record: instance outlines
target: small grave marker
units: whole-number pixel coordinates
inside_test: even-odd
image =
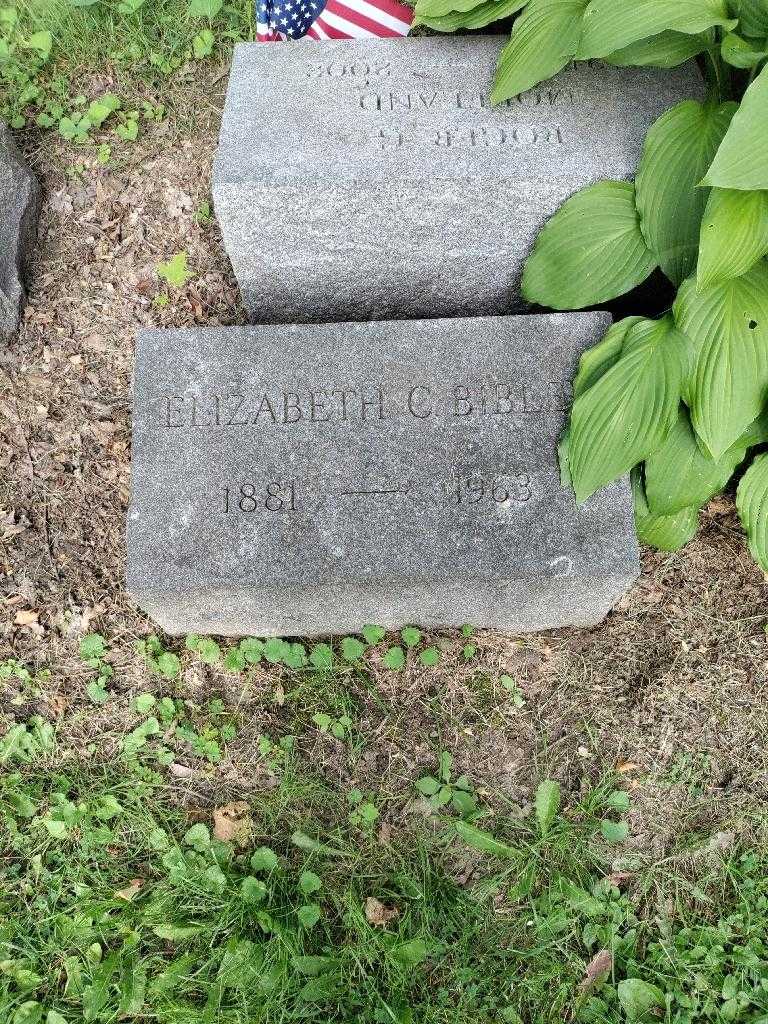
[[[139,332],[136,364],[131,503],[128,532],[128,590],[167,632],[236,635],[306,635],[355,631],[371,621],[388,627],[472,624],[518,631],[598,622],[634,580],[640,569],[627,481],[608,487],[577,509],[572,493],[560,484],[556,450],[570,400],[570,384],[580,352],[600,338],[609,319],[603,314],[556,315]]]

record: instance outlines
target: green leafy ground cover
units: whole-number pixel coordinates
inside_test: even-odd
[[[89,144],[98,132],[101,147],[109,145],[109,135],[128,143],[136,139],[144,121],[162,120],[166,113],[165,103],[146,99],[146,86],[163,92],[172,76],[190,64],[210,58],[226,58],[235,42],[253,37],[253,4],[241,0],[93,0],[21,0],[0,8],[0,116],[18,130],[31,126],[54,130],[74,143]]]
[[[693,873],[667,872],[630,862],[615,870],[628,830],[629,794],[607,781],[565,807],[557,784],[543,781],[530,814],[489,814],[482,807],[470,809],[470,818],[437,812],[390,841],[349,815],[347,797],[311,775],[311,766],[288,759],[273,793],[223,808],[230,818],[185,815],[169,800],[148,747],[127,747],[117,763],[96,763],[58,756],[55,730],[39,719],[1,741],[2,885],[0,892],[0,1013],[9,1024],[128,1020],[247,1024],[258,1021],[422,1022],[619,1021],[765,1021],[768,1010],[768,859],[761,844],[724,853],[711,844]]]
[[[158,685],[131,698],[131,720],[111,758],[63,741],[55,724],[38,714],[9,726],[0,741],[0,1019],[11,1024],[67,1024],[129,1020],[185,1024],[324,1021],[366,1024],[494,1024],[572,1020],[602,1024],[643,1021],[764,1023],[768,1017],[768,860],[763,823],[743,822],[740,834],[681,829],[674,855],[660,859],[632,842],[634,797],[623,765],[568,796],[554,780],[541,780],[526,805],[495,792],[492,799],[441,750],[428,774],[416,770],[397,792],[362,791],[331,780],[301,753],[301,731],[327,732],[356,760],[375,738],[360,724],[348,699],[352,673],[370,688],[364,656],[385,639],[373,626],[366,635],[312,645],[251,639],[225,647],[210,638],[190,636],[177,654],[153,636],[137,644],[136,655]],[[256,748],[275,784],[219,806],[181,800],[171,781],[180,758],[214,771],[242,724],[235,706],[213,697],[203,709],[178,694],[182,665],[191,662],[247,679],[262,663],[284,666],[297,710],[293,732],[261,737]],[[88,699],[96,708],[116,700],[109,643],[93,632],[79,642]],[[50,675],[9,659],[0,665],[0,678],[28,698],[50,686]],[[422,638],[407,629],[412,659]]]

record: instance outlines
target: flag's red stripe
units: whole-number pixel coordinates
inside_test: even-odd
[[[306,35],[313,39],[318,40],[320,39],[313,26],[307,31]]]
[[[401,21],[410,26],[414,17],[414,11],[410,8],[394,0],[367,0],[367,2],[383,11],[385,13]]]
[[[336,39],[348,39],[353,37],[328,24],[323,20],[321,15],[315,22],[320,24],[323,30],[329,38]]]
[[[371,19],[353,8],[349,7],[337,0],[328,0],[326,10],[351,23],[370,32],[379,37],[398,37],[402,34],[396,30]],[[323,27],[330,32],[330,28],[323,20]]]

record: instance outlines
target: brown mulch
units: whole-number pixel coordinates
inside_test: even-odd
[[[225,84],[220,71],[190,83],[166,122],[146,125],[136,145],[113,144],[113,164],[100,167],[91,148],[78,150],[49,134],[24,143],[46,189],[39,248],[31,268],[29,304],[22,332],[0,359],[0,662],[11,657],[52,675],[42,686],[0,679],[0,729],[37,711],[58,719],[60,744],[73,752],[113,755],[124,732],[138,723],[129,701],[136,692],[177,693],[196,707],[219,695],[239,724],[220,764],[210,767],[180,747],[170,781],[217,805],[274,782],[275,771],[255,749],[259,736],[295,733],[314,770],[334,783],[398,795],[435,764],[436,750],[447,748],[491,805],[526,804],[538,779],[549,773],[574,793],[615,767],[637,793],[635,833],[662,855],[682,829],[713,828],[763,805],[768,785],[766,730],[768,667],[766,583],[747,553],[731,498],[715,499],[705,511],[698,539],[677,555],[644,552],[641,581],[600,627],[515,638],[492,632],[477,635],[478,656],[465,663],[461,637],[449,632],[435,638],[445,649],[439,668],[388,672],[373,653],[370,683],[351,673],[331,690],[313,691],[285,670],[259,667],[242,677],[202,666],[186,653],[182,678],[174,685],[151,676],[132,646],[154,628],[123,594],[124,526],[129,489],[132,340],[137,327],[244,323],[237,291],[215,223],[203,216]],[[115,673],[110,702],[97,709],[84,692],[93,675],[77,653],[82,635],[96,629],[107,637]],[[346,745],[314,729],[311,713],[349,707],[361,744]],[[156,265],[185,250],[194,277],[163,306]],[[525,702],[521,708],[498,681],[503,672],[515,678]]]

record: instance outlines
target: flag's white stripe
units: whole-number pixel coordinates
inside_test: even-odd
[[[313,27],[318,35],[322,39],[327,39],[329,38],[327,34],[323,29],[319,19],[314,22]]]
[[[268,23],[257,23],[257,34],[267,34],[271,32],[270,27]]]
[[[375,33],[341,17],[326,9],[321,16],[322,20],[334,28],[354,38],[380,38]]]
[[[363,15],[388,27],[396,31],[406,34],[410,27],[410,22],[399,19],[384,11],[378,7],[364,0],[340,0],[352,7]]]

